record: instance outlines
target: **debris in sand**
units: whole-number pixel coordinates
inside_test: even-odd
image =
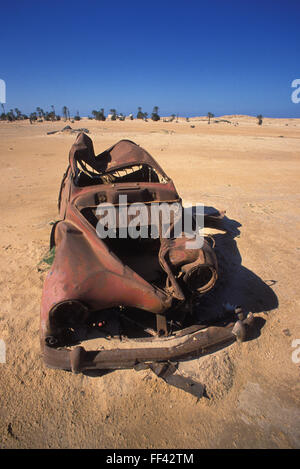
[[[51,131],[47,132],[47,135],[50,135],[63,132],[74,133],[79,133],[83,132],[85,133],[89,133],[89,130],[85,128],[73,129],[68,125],[63,128],[63,129],[55,131]]]

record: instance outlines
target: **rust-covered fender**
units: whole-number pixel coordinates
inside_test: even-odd
[[[43,335],[49,334],[49,312],[56,304],[64,301],[73,300],[82,302],[91,310],[97,310],[108,309],[120,305],[137,308],[158,314],[163,312],[170,307],[172,299],[167,293],[151,285],[117,258],[94,233],[84,232],[76,225],[67,221],[61,221],[56,226],[54,235],[55,241],[55,259],[44,285],[41,310],[41,327]]]

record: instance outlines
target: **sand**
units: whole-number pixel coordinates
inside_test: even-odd
[[[300,448],[300,364],[292,361],[293,341],[300,338],[299,301],[299,233],[300,119],[265,119],[261,127],[255,118],[247,116],[224,116],[213,120],[209,126],[203,117],[175,122],[149,121],[101,122],[85,119],[70,125],[74,128],[87,127],[98,153],[123,138],[133,140],[148,150],[171,177],[184,200],[226,210],[235,232],[232,237],[219,235],[217,245],[228,281],[218,287],[222,297],[235,305],[242,301],[245,308],[254,312],[260,326],[254,339],[242,344],[237,343],[197,361],[198,374],[207,386],[207,397],[199,400],[183,391],[167,385],[148,371],[115,371],[100,377],[73,374],[45,368],[40,355],[39,340],[39,310],[43,282],[47,272],[46,266],[40,263],[48,249],[51,224],[57,217],[57,197],[61,178],[67,166],[69,150],[75,138],[75,134],[59,133],[47,135],[49,131],[62,129],[66,123],[0,123],[0,200],[2,220],[0,237],[1,269],[0,338],[6,343],[6,363],[0,363],[0,448]],[[213,122],[222,119],[232,122]]]

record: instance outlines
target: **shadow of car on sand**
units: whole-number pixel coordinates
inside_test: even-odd
[[[241,306],[244,311],[248,312],[257,313],[268,312],[278,307],[278,298],[272,289],[268,284],[252,271],[242,265],[242,257],[239,251],[235,237],[239,237],[241,224],[235,220],[228,218],[226,215],[222,218],[216,219],[206,224],[206,226],[221,231],[213,234],[215,245],[215,251],[217,258],[219,271],[218,280],[214,288],[200,299],[199,304],[199,313],[201,320],[206,319],[218,318],[226,304]],[[248,340],[258,337],[265,322],[263,318],[256,316],[254,326]],[[205,215],[217,212],[213,207],[205,207],[204,210]],[[274,280],[267,280],[272,285],[277,282]]]

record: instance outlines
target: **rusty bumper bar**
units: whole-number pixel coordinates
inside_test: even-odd
[[[155,347],[124,349],[118,349],[95,351],[86,351],[82,346],[78,346],[73,349],[69,349],[65,348],[57,349],[45,345],[43,351],[43,356],[46,367],[62,369],[79,373],[85,370],[95,370],[99,369],[106,370],[132,368],[143,363],[174,361],[190,358],[208,353],[213,348],[236,340],[241,341],[245,341],[247,337],[247,332],[254,320],[252,313],[249,313],[246,319],[230,323],[224,327],[212,326],[200,331],[188,335],[181,343],[174,345],[178,338],[158,339],[161,345]]]

